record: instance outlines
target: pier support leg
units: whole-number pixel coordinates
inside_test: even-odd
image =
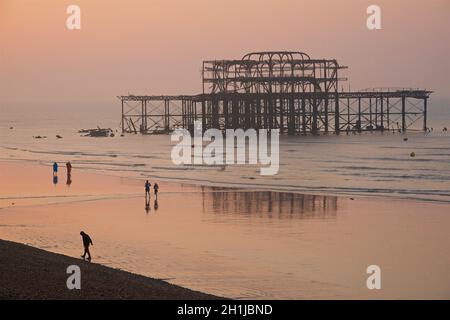
[[[402,132],[405,132],[406,130],[406,98],[404,95],[402,98],[402,109],[401,113],[402,119]]]
[[[426,131],[427,131],[428,127],[427,129],[427,102],[428,98],[424,98],[424,103],[423,120],[423,130]]]
[[[335,100],[335,132],[338,136],[340,133],[340,118],[339,101],[339,96],[337,92]]]
[[[124,101],[125,100],[121,99],[121,104],[122,116],[121,121],[122,133],[126,132],[125,131],[124,124],[125,115],[124,114]]]

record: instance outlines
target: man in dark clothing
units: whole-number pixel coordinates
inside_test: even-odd
[[[67,173],[68,176],[72,175],[71,174],[72,166],[70,161],[66,163]]]
[[[69,186],[70,186],[72,182],[71,175],[72,166],[70,162],[70,161],[66,163],[67,173],[67,180],[66,184]]]
[[[154,192],[156,199],[157,199],[159,188],[158,184],[156,182],[154,185]]]
[[[148,195],[149,198],[150,196],[150,189],[151,185],[148,180],[145,183],[145,189],[146,199]]]
[[[86,257],[86,253],[88,255],[87,259],[89,260],[87,261],[91,261],[91,255],[89,250],[89,246],[94,244],[93,243],[92,240],[88,234],[87,234],[83,231],[81,231],[80,234],[82,237],[84,249],[84,253],[81,257],[84,259]]]

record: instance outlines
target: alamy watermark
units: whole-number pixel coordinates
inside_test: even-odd
[[[73,290],[75,289],[80,290],[81,288],[81,270],[79,266],[75,265],[69,265],[71,266],[67,267],[66,273],[70,275],[66,281],[66,285],[69,290]]]
[[[225,139],[223,132],[218,129],[208,129],[203,133],[201,121],[194,121],[193,137],[187,129],[176,129],[171,135],[171,142],[178,142],[173,148],[171,154],[171,158],[174,164],[179,165],[243,165],[248,164],[261,166],[260,171],[260,175],[276,175],[279,170],[279,129],[274,129],[270,130],[264,129],[257,130],[249,129],[245,131],[242,129],[229,129],[225,130]],[[206,141],[207,145],[203,145]]]
[[[79,6],[77,5],[69,5],[66,10],[66,13],[69,15],[66,21],[66,26],[68,30],[80,30],[81,28],[81,10]]]
[[[66,12],[69,16],[67,18],[66,22],[66,26],[68,30],[81,30],[81,8],[77,5],[72,4],[67,7]],[[366,21],[366,25],[369,30],[381,30],[381,10],[380,6],[376,5],[371,5],[367,7],[366,13],[369,15]]]
[[[366,272],[370,275],[367,279],[366,281],[366,285],[369,290],[375,290],[373,289],[380,290],[381,288],[381,268],[377,265],[370,265],[369,267],[368,265]]]
[[[377,5],[370,5],[367,9],[366,11],[369,16],[366,21],[366,25],[369,30],[380,30],[381,28],[381,8]]]

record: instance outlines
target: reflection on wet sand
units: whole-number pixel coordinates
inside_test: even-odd
[[[334,196],[311,195],[266,191],[225,191],[219,188],[208,188],[202,187],[203,212],[209,212],[211,211],[217,214],[236,214],[258,216],[267,218],[282,219],[299,219],[322,218],[336,218],[336,214],[338,207],[338,198]]]
[[[312,299],[317,298],[328,299],[392,299],[449,298],[450,243],[448,205],[434,203],[381,199],[307,195],[265,191],[201,187],[161,182],[161,194],[145,201],[143,207],[142,181],[77,172],[76,181],[69,189],[65,184],[52,185],[49,180],[48,167],[13,163],[0,163],[0,181],[1,198],[0,237],[76,257],[80,254],[79,230],[85,230],[97,240],[93,253],[94,262],[157,278],[171,279],[172,283],[197,290],[237,299]],[[377,264],[383,269],[382,290],[368,290],[366,286],[368,265]],[[21,175],[26,176],[26,180],[16,178]],[[27,198],[16,196],[26,194]]]

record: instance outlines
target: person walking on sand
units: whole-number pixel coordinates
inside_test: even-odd
[[[154,191],[155,197],[157,200],[158,194],[159,187],[157,183],[155,183],[154,186]]]
[[[54,161],[53,168],[53,175],[56,176],[57,176],[58,170],[58,164],[55,162]]]
[[[72,183],[71,174],[72,166],[70,162],[70,161],[66,163],[67,173],[67,181],[66,183],[69,188]]]
[[[151,185],[148,180],[145,183],[145,194],[147,199],[147,195],[150,199],[150,191]]]
[[[70,161],[66,163],[67,173],[68,177],[69,176],[71,175],[72,166],[70,162]]]
[[[87,234],[83,231],[81,231],[80,234],[82,237],[83,244],[84,248],[84,252],[82,256],[81,256],[84,260],[86,256],[86,254],[88,255],[87,259],[90,263],[91,259],[91,255],[89,250],[89,246],[94,244],[93,243],[92,240],[88,234]]]

